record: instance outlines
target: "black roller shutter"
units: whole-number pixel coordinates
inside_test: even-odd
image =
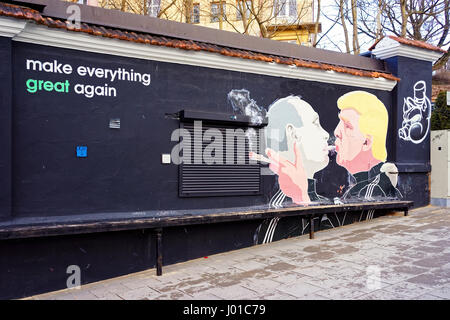
[[[230,129],[234,130],[239,129],[246,133],[249,127],[238,125],[227,125],[202,123],[202,138],[207,130],[212,128],[217,129],[222,133],[223,141],[223,164],[206,164],[202,156],[202,163],[194,163],[193,159],[194,155],[194,141],[201,142],[202,147],[201,152],[210,144],[210,141],[199,141],[199,137],[194,138],[194,122],[182,123],[182,127],[190,132],[191,136],[191,151],[193,156],[191,163],[183,163],[180,165],[179,186],[179,194],[183,197],[210,196],[227,196],[250,195],[257,195],[261,194],[261,186],[260,163],[250,162],[249,153],[251,151],[259,153],[259,132],[258,128],[251,128],[256,136],[252,139],[251,148],[249,146],[249,139],[239,134],[240,130],[234,132],[245,142],[240,144],[237,138],[234,138],[233,151],[233,164],[226,164],[227,154],[227,147],[231,151],[230,146],[226,142],[227,139],[226,130]]]

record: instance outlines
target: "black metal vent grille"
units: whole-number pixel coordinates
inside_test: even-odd
[[[259,136],[258,129],[253,129],[255,135],[251,142],[251,149],[249,146],[249,140],[245,134],[249,128],[240,126],[216,125],[202,123],[202,138],[208,129],[216,129],[220,131],[223,138],[222,153],[223,164],[211,163],[207,164],[203,156],[206,147],[211,143],[211,140],[205,141],[199,137],[194,136],[194,123],[183,123],[182,127],[190,132],[191,138],[191,163],[184,162],[180,165],[179,194],[183,197],[210,196],[221,196],[254,195],[261,194],[261,186],[260,165],[254,162],[250,163],[249,154],[250,151],[259,153]],[[227,138],[230,139],[230,136],[227,137],[227,129],[234,129],[234,144],[227,143]],[[194,142],[197,142],[203,147],[195,149]],[[195,163],[194,157],[198,157]],[[201,158],[201,163],[197,161]],[[215,152],[211,153],[216,156]]]

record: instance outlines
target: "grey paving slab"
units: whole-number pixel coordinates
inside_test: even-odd
[[[450,299],[450,210],[433,207],[426,207],[410,211],[409,217],[396,214],[316,233],[315,239],[311,240],[306,236],[292,238],[201,258],[164,267],[162,276],[156,277],[154,269],[82,286],[78,289],[53,292],[27,298],[32,299],[100,299],[114,300],[119,299],[134,300],[145,299],[150,300],[175,299],[206,300],[227,299],[231,300],[252,299],[282,300],[358,299],[395,300],[414,299],[423,300]]]
[[[310,278],[307,276],[293,271],[289,272],[282,272],[274,273],[270,274],[267,278],[281,284],[287,284],[296,283],[303,280],[304,282],[305,278],[307,280]]]
[[[260,296],[262,300],[297,300],[298,298],[289,294],[277,291],[275,291],[268,294]],[[321,297],[320,301],[327,298]]]
[[[360,296],[356,299],[359,300],[410,300],[409,296],[405,295],[407,296],[401,294],[397,292],[391,292],[380,289]]]
[[[75,300],[98,300],[98,297],[92,293],[88,291],[83,291],[79,293],[73,295]]]
[[[140,288],[129,290],[123,292],[117,293],[118,296],[125,300],[137,300],[155,298],[160,295],[158,291],[155,290],[148,287],[143,287],[141,288]]]
[[[424,273],[425,273],[429,270],[428,268],[420,267],[412,265],[410,263],[408,264],[401,264],[392,266],[389,268],[395,272],[406,274],[417,275]]]
[[[218,287],[212,288],[204,292],[206,294],[211,294],[223,299],[232,300],[246,300],[255,299],[259,296],[255,291],[251,290],[240,285],[231,285],[233,286],[222,287]]]
[[[424,287],[435,288],[450,284],[450,270],[446,270],[438,269],[440,270],[435,270],[431,272],[427,272],[413,277],[407,280],[407,282],[416,284],[420,285]]]
[[[410,299],[423,295],[429,292],[430,291],[429,289],[419,285],[404,281],[405,282],[398,283],[391,286],[385,287],[383,290],[393,293],[395,293]]]
[[[348,279],[339,277],[325,276],[321,277],[320,278],[320,279],[315,278],[311,279],[306,278],[302,280],[311,285],[319,287],[322,289],[329,289],[335,287],[344,287],[349,284],[348,283]]]
[[[201,292],[199,293],[190,295],[190,298],[186,298],[186,299],[199,300],[220,300],[221,298],[217,296],[210,293],[209,294],[207,293]]]
[[[328,266],[323,264],[320,264],[316,266],[310,266],[301,268],[297,268],[295,271],[306,276],[308,276],[318,280],[327,278],[329,275],[326,273],[330,270]],[[338,264],[340,263],[335,261],[335,264],[332,266],[336,268],[341,267],[342,267],[343,263],[340,265]]]
[[[392,284],[386,283],[381,281],[382,279],[375,281],[374,280],[365,278],[365,279],[358,278],[360,279],[349,279],[343,286],[350,289],[366,294],[379,290],[381,290],[391,285]]]
[[[446,300],[446,299],[429,294],[425,294],[425,295],[420,296],[413,299],[414,300]]]
[[[276,289],[279,291],[286,293],[295,297],[301,299],[311,294],[319,291],[322,290],[320,287],[312,285],[302,281],[297,281],[297,282],[289,284],[282,284]]]
[[[435,289],[429,292],[429,294],[434,296],[439,297],[443,299],[450,299],[450,285],[446,285],[448,286],[444,286],[437,289]]]
[[[112,293],[108,293],[108,294],[101,296],[103,297],[98,297],[98,300],[123,300],[123,298],[122,298],[117,295]]]
[[[389,266],[387,266],[381,269],[381,275],[380,280],[383,282],[391,284],[391,285],[399,283],[407,280],[415,276],[408,273],[399,272],[394,270]]]
[[[115,294],[121,294],[128,291],[133,290],[125,286],[120,283],[111,283],[101,284],[101,283],[97,286],[99,287],[95,286],[94,288],[101,288],[107,290],[107,292]]]
[[[361,296],[364,295],[364,292],[357,290],[357,289],[339,286],[334,286],[329,288],[317,291],[315,293],[321,296],[323,296],[329,299],[334,300],[351,300],[356,299]]]
[[[174,291],[173,291],[156,296],[150,296],[143,299],[144,300],[188,300],[193,299],[193,297],[185,293],[178,290]]]
[[[249,278],[242,281],[241,284],[243,287],[257,292],[264,295],[265,294],[269,294],[275,291],[279,288],[280,284],[280,282],[275,281],[271,279],[262,278],[262,279]]]

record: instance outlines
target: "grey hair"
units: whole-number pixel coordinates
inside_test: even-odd
[[[266,148],[270,148],[277,152],[282,151],[287,151],[288,149],[286,133],[286,125],[291,124],[298,128],[303,126],[302,120],[295,106],[295,100],[301,100],[300,97],[291,95],[287,97],[276,100],[270,107],[267,113],[268,123],[264,131],[266,146]]]

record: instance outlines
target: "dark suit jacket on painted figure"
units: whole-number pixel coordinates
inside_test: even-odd
[[[341,202],[358,202],[362,200],[368,201],[380,198],[401,198],[402,196],[389,177],[389,175],[395,175],[397,170],[394,164],[387,163],[380,163],[367,172],[360,172],[350,176],[351,183],[347,190],[340,199]],[[283,218],[277,218],[267,219],[262,222],[257,229],[254,236],[254,244],[266,243],[278,240],[301,235],[309,232],[309,223],[306,219],[299,217],[285,217]],[[326,229],[354,222],[374,218],[375,210],[362,211],[359,216],[355,215],[339,214],[323,215],[316,218],[320,222],[315,224],[316,228]],[[317,194],[316,189],[316,179],[308,179],[308,193],[310,200],[316,204],[329,204],[334,203],[329,199]],[[277,194],[281,192],[280,189]]]

